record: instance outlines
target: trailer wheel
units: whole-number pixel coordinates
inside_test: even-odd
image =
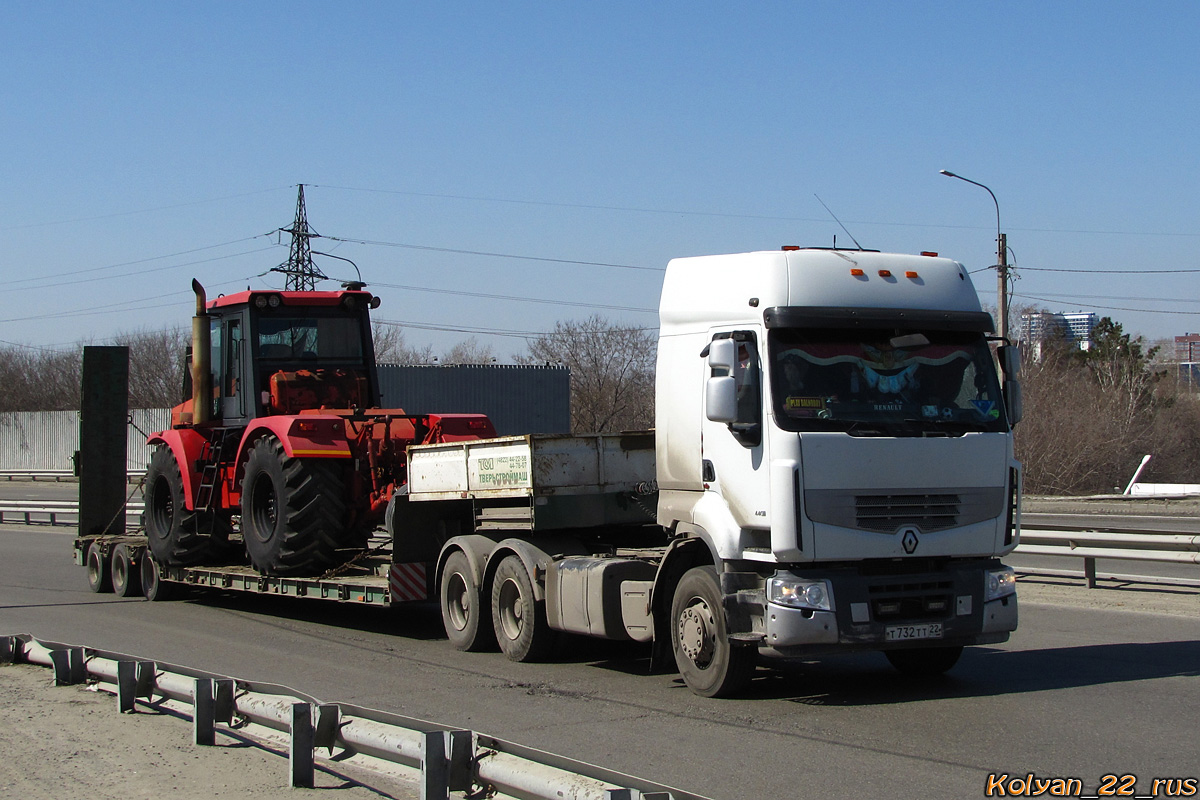
[[[756,668],[757,650],[751,646],[736,646],[728,639],[721,592],[715,569],[709,566],[691,568],[683,576],[675,589],[671,613],[671,644],[678,669],[688,687],[696,694],[707,697],[725,697],[736,693],[747,685]]]
[[[170,448],[161,444],[155,451],[148,466],[145,481],[145,509],[143,517],[149,547],[156,561],[173,566],[186,566],[213,559],[217,549],[214,539],[200,530],[200,515],[185,506],[184,490],[180,468]]]
[[[110,560],[102,553],[99,543],[93,542],[89,547],[86,554],[86,562],[88,582],[91,591],[97,593],[108,593],[112,591]]]
[[[121,597],[132,597],[141,594],[141,577],[137,562],[132,556],[130,548],[124,544],[120,544],[113,549],[111,561],[111,580],[114,593]]]
[[[964,650],[963,646],[888,650],[884,652],[891,665],[903,674],[915,677],[932,677],[943,674],[956,664]]]
[[[242,534],[250,560],[262,573],[276,575],[316,575],[336,562],[336,550],[345,540],[345,491],[339,462],[326,459],[298,459],[287,455],[280,440],[273,436],[265,436],[254,443],[247,461],[242,488]]]
[[[543,660],[553,646],[553,631],[549,627],[543,602],[535,600],[533,586],[523,561],[516,555],[509,555],[501,561],[493,580],[491,609],[493,625],[500,648],[510,660],[522,662]]]
[[[495,644],[495,636],[476,576],[466,556],[459,550],[449,555],[442,571],[439,595],[443,624],[449,641],[459,650],[475,652],[491,649]]]
[[[177,595],[178,589],[175,584],[162,580],[159,573],[159,566],[149,555],[144,555],[141,561],[139,569],[143,596],[150,601],[166,601],[174,599]]]

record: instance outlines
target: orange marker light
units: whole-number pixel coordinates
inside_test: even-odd
[[[800,247],[796,245],[783,245],[780,250],[787,251],[796,251],[800,249]]]
[[[879,276],[885,278],[889,278],[893,276],[890,270],[879,270]]]
[[[855,277],[864,277],[865,273],[863,269],[857,268],[853,268],[850,270],[850,274]]]
[[[905,277],[911,279],[915,279],[919,278],[918,272],[913,271],[906,271]]]
[[[923,251],[919,254],[922,256],[931,257],[938,257],[938,252],[930,251]]]

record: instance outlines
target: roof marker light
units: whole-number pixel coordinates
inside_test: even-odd
[[[889,278],[893,276],[890,270],[881,269],[878,273],[880,277],[885,278]]]
[[[781,248],[782,251],[796,251],[800,249],[800,247],[796,245],[783,245]]]
[[[938,252],[930,251],[921,251],[920,255],[928,257],[938,257]]]
[[[860,268],[850,268],[850,274],[855,277],[865,277],[865,271]]]
[[[914,271],[906,271],[905,277],[911,279],[915,279],[919,278],[918,272]]]

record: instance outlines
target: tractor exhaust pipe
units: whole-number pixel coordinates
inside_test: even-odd
[[[207,423],[211,417],[212,394],[211,379],[211,345],[209,319],[206,310],[206,294],[204,288],[197,280],[193,278],[192,287],[196,295],[196,312],[192,322],[192,352],[193,424]]]

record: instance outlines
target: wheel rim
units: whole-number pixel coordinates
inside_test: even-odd
[[[511,640],[515,640],[519,638],[524,627],[522,594],[521,588],[514,579],[508,578],[501,585],[498,598],[499,623],[504,635]]]
[[[702,598],[694,597],[680,614],[678,622],[678,633],[680,649],[698,669],[706,669],[712,662],[716,641],[716,621],[709,606]]]
[[[270,540],[274,534],[278,511],[278,503],[273,482],[268,475],[263,474],[258,476],[253,485],[251,497],[251,507],[252,534],[259,541],[264,543]]]
[[[152,524],[151,533],[160,539],[164,539],[169,535],[175,514],[174,502],[170,485],[165,476],[160,475],[153,484],[152,500],[149,512],[149,520]]]
[[[97,551],[91,550],[88,554],[87,562],[89,582],[93,585],[98,584],[102,579],[102,565],[100,556]]]
[[[450,622],[456,631],[462,631],[466,629],[471,616],[471,601],[466,582],[460,573],[456,572],[447,577],[445,605]]]

